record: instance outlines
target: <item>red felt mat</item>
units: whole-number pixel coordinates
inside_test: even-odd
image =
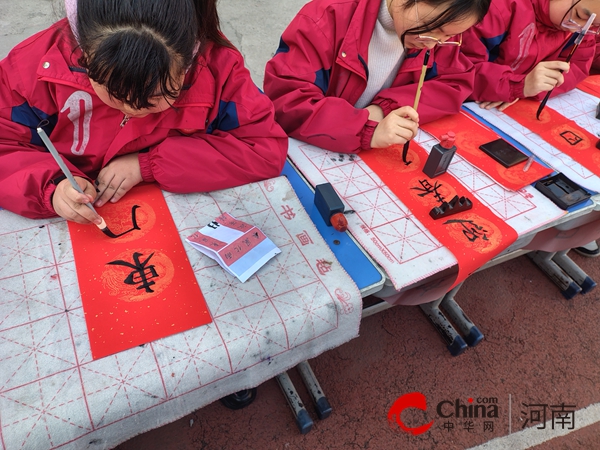
[[[102,215],[111,231],[116,235],[126,233],[117,238],[109,238],[93,225],[82,225],[72,222],[68,223],[92,354],[96,359],[208,323],[212,320],[161,190],[153,184],[137,186],[115,204],[109,203],[96,211]]]
[[[479,149],[480,145],[498,139],[499,135],[464,112],[460,112],[421,126],[422,129],[439,138],[450,130],[456,134],[456,141],[457,153],[470,163],[484,172],[500,185],[510,190],[517,191],[551,174],[553,170],[534,161],[526,172],[523,171],[526,161],[507,168],[496,161]]]
[[[587,93],[595,96],[600,98],[600,75],[591,75],[577,85],[577,88]]]
[[[536,120],[536,113],[540,102],[522,99],[504,111],[508,116],[538,135],[555,148],[566,154],[595,174],[600,176],[600,153],[595,147],[598,137],[587,131],[572,121],[546,105],[540,116],[540,120]]]
[[[457,259],[459,270],[454,286],[463,281],[473,272],[504,250],[517,239],[517,232],[481,203],[457,180],[450,174],[446,173],[433,179],[428,178],[421,170],[428,155],[414,140],[410,145],[408,159],[412,163],[407,166],[401,161],[402,146],[394,146],[384,149],[371,149],[360,154],[361,159],[378,175],[387,186],[412,212],[415,216]],[[473,204],[473,209],[436,220],[429,215],[432,208],[441,205],[443,201],[450,201],[455,195],[469,197]]]

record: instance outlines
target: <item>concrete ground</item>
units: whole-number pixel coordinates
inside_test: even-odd
[[[485,335],[483,342],[458,357],[451,357],[436,333],[418,307],[396,307],[364,319],[359,338],[310,361],[333,408],[332,417],[319,421],[296,372],[290,374],[315,421],[314,429],[306,435],[300,435],[276,382],[271,380],[258,387],[258,398],[247,408],[233,412],[216,402],[164,427],[142,434],[118,446],[118,450],[223,449],[424,449],[521,449],[534,447],[546,450],[600,448],[600,347],[598,337],[600,289],[567,301],[550,281],[524,256],[476,274],[468,279],[456,296],[456,300]],[[276,49],[280,33],[305,1],[221,0],[219,5],[223,31],[242,52],[255,82],[262,87],[263,67]],[[4,57],[15,44],[61,17],[60,1],[56,0],[0,0],[0,58]],[[431,428],[423,434],[413,435],[388,422],[387,415],[398,398],[410,392],[421,392],[426,399],[427,410],[410,409],[400,416],[406,426],[415,427],[432,422]],[[600,280],[600,261],[572,255],[573,259],[596,280]],[[470,406],[486,406],[486,412],[497,409],[497,417],[468,417]],[[543,410],[547,420],[555,419],[555,430],[549,425],[540,430]],[[461,417],[445,417],[458,412]]]
[[[307,0],[285,0],[275,3],[265,0],[220,0],[218,4],[222,31],[244,55],[247,66],[251,72],[253,81],[262,88],[263,72],[267,60],[271,58],[277,48],[280,36],[285,27],[301,7],[305,4]],[[0,58],[5,57],[12,47],[34,33],[46,27],[64,16],[63,0],[0,0]]]

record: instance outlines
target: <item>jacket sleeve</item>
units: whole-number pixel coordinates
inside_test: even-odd
[[[470,98],[476,101],[496,101],[511,102],[519,98],[524,98],[525,78],[540,61],[564,60],[569,48],[562,50],[570,34],[554,29],[550,29],[537,22],[533,11],[529,2],[518,2],[496,3],[492,2],[489,12],[480,23],[463,33],[463,52],[474,63],[476,72],[473,92]],[[594,38],[586,37],[572,57],[570,71],[564,74],[565,82],[552,92],[552,96],[571,90],[588,75],[594,53]],[[546,91],[530,98],[540,101],[545,96]]]
[[[473,65],[461,52],[459,47],[446,46],[433,48],[433,60],[432,67],[427,70],[417,110],[419,114],[419,124],[427,123],[447,115],[458,113],[462,104],[472,91],[474,79]],[[418,80],[421,70],[415,71],[415,78],[412,83],[386,89],[377,94],[372,103],[380,106],[386,116],[393,110],[405,105],[413,106],[418,84]],[[422,65],[425,52],[421,50],[418,57],[419,69]]]
[[[507,35],[512,32],[535,33],[535,17],[531,17],[530,25],[521,30],[512,30],[511,28],[514,24],[512,20],[513,15],[531,16],[531,6],[520,11],[514,11],[519,3],[512,3],[501,11],[495,2],[491,3],[489,11],[481,22],[464,32],[462,50],[475,66],[475,75],[473,89],[470,99],[477,101],[497,101],[510,102],[523,96],[523,89],[525,74],[515,73],[509,65],[501,64],[495,61],[515,61],[520,57],[518,48],[507,48],[508,46],[502,45]]]
[[[570,68],[568,72],[563,74],[564,78],[564,83],[556,88],[552,91],[551,97],[567,92],[573,89],[588,76],[589,76],[595,53],[595,38],[591,35],[585,37],[574,53],[570,61]],[[542,100],[547,92],[543,92],[531,98],[537,100]],[[566,52],[571,50],[571,46],[564,51]],[[565,60],[557,56],[556,60]]]
[[[264,90],[274,103],[277,121],[290,136],[319,147],[339,152],[352,153],[358,152],[366,142],[368,148],[376,123],[368,120],[368,110],[356,108],[345,99],[338,96],[326,96],[335,55],[334,52],[333,37],[328,35],[327,31],[316,25],[311,18],[300,13],[293,20],[283,34],[276,54],[266,65],[264,81]]]
[[[29,218],[43,218],[56,216],[51,204],[51,198],[55,188],[54,182],[62,178],[60,169],[37,135],[36,126],[44,119],[49,120],[50,124],[45,129],[50,136],[53,121],[52,116],[56,117],[56,111],[44,111],[34,106],[39,104],[52,105],[52,97],[45,83],[36,81],[35,66],[38,60],[24,46],[25,50],[14,49],[4,60],[0,61],[0,207]],[[19,61],[24,59],[35,61],[32,67],[27,66],[30,70],[20,70],[24,63]],[[78,170],[67,162],[74,174],[82,176]]]
[[[209,62],[209,69],[215,74],[216,84],[220,87],[215,102],[216,115],[211,113],[211,121],[206,132],[198,132],[190,136],[172,135],[148,151],[139,153],[140,167],[144,181],[156,181],[162,189],[177,193],[204,192],[232,187],[279,176],[284,165],[287,152],[288,137],[275,120],[273,105],[267,96],[259,90],[253,82],[240,54],[232,49],[221,49],[222,53],[235,54],[234,58],[219,59]]]
[[[600,35],[596,34],[598,35],[595,35],[595,52],[591,68],[590,73],[596,75],[600,73]]]

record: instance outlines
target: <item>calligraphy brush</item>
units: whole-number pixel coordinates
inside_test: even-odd
[[[71,172],[60,156],[57,150],[45,132],[41,127],[37,127],[37,132],[64,174],[74,189],[78,192],[85,195],[85,194],[74,178]],[[112,238],[117,237],[108,227],[103,219],[96,211],[92,204],[88,202],[85,205],[101,218],[102,222],[96,225],[104,234]]]
[[[417,88],[414,102],[413,109],[417,109],[419,103],[421,92],[422,87],[426,73],[429,58],[430,54],[430,48],[425,53],[422,69]],[[410,141],[407,140],[403,148],[402,157],[402,161],[406,164],[408,164],[407,159],[409,144]]]
[[[565,61],[565,62],[569,63],[575,51],[585,36],[585,35],[592,24],[597,14],[592,14],[589,18],[579,34],[575,40],[572,48]],[[540,116],[550,96],[554,89],[553,87],[550,91],[548,91],[539,106],[536,115],[536,119],[540,121]]]

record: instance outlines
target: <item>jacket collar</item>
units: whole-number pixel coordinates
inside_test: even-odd
[[[557,32],[557,27],[550,21],[549,12],[549,0],[531,0],[533,8],[535,12],[536,20],[540,29],[539,31],[544,32],[544,27],[552,30]],[[540,27],[539,25],[543,25]]]
[[[336,63],[356,73],[361,74],[366,80],[366,75],[365,68],[360,61],[368,54],[368,48],[375,26],[381,4],[381,1],[365,0],[358,0],[358,4],[354,12],[348,29],[336,56]],[[402,71],[413,71],[420,70],[423,64],[425,52],[418,49],[405,49],[406,58],[402,66]],[[428,67],[432,67],[434,60],[433,55],[436,51],[432,49]],[[536,0],[546,2],[549,0]]]
[[[366,0],[358,0],[358,4],[353,14],[344,38],[336,56],[336,63],[347,68],[352,71],[366,75],[365,69],[358,58],[360,54],[362,59],[367,55],[369,43],[374,30],[380,5],[380,1]]]

